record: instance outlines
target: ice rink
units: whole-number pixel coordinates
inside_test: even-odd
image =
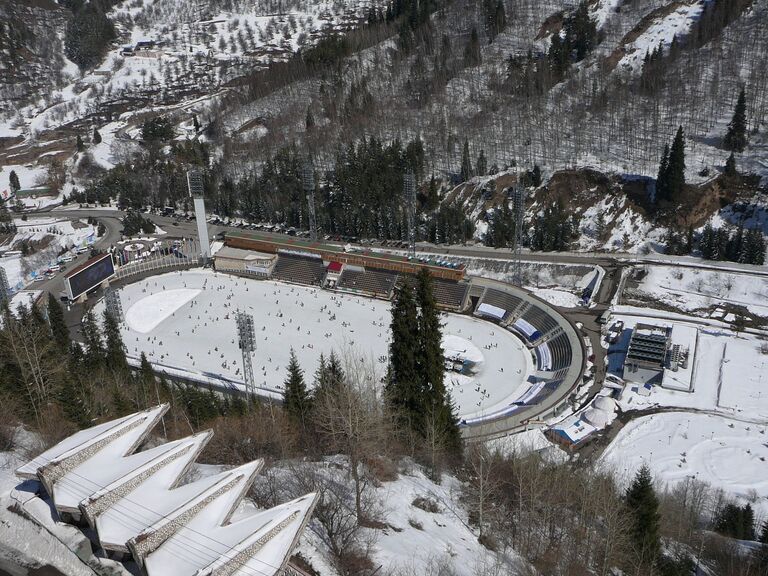
[[[241,354],[238,345],[234,311],[241,309],[253,315],[256,335],[256,350],[253,356],[254,375],[257,387],[278,393],[282,391],[290,349],[294,349],[310,386],[321,353],[351,351],[373,360],[383,377],[389,341],[390,302],[269,281],[246,279],[208,271],[184,271],[157,276],[124,286],[119,291],[125,316],[121,331],[129,356],[138,358],[143,351],[156,366],[242,383]],[[507,406],[527,389],[526,379],[533,371],[532,355],[515,336],[491,323],[464,315],[442,314],[445,356],[457,354],[475,363],[471,375],[446,370],[446,382],[462,418],[480,416]],[[103,303],[98,303],[97,312],[101,313]]]

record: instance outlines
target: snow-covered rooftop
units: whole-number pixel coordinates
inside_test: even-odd
[[[84,517],[97,532],[101,545],[106,549],[131,553],[148,575],[190,575],[249,574],[274,575],[283,568],[314,507],[316,495],[310,494],[270,509],[250,513],[232,522],[231,518],[263,465],[259,460],[183,485],[180,481],[213,434],[207,431],[146,450],[136,451],[169,407],[162,405],[80,431],[64,440],[17,470],[18,477],[41,480],[59,512],[67,512],[74,518]]]

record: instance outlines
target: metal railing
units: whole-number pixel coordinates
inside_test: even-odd
[[[187,239],[172,247],[161,248],[144,257],[136,256],[131,252],[122,251],[125,256],[120,255],[116,256],[117,263],[116,278],[120,280],[131,276],[166,269],[182,268],[196,266],[202,263],[197,241],[193,239]],[[119,264],[124,258],[126,263]]]

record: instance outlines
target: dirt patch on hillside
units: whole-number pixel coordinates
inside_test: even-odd
[[[545,38],[548,36],[561,31],[563,27],[565,18],[565,12],[561,11],[551,15],[544,20],[534,40],[540,40]]]
[[[578,170],[563,170],[555,173],[543,188],[536,192],[536,199],[547,203],[555,201],[560,201],[564,207],[572,209],[582,209],[593,205],[609,193],[619,191],[615,179],[608,176],[603,173],[593,169],[586,168]]]

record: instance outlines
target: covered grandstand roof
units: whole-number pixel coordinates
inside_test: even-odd
[[[58,511],[85,518],[98,535],[99,541],[105,549],[132,553],[134,559],[149,575],[186,576],[252,574],[271,576],[282,570],[314,507],[316,495],[310,494],[270,509],[240,515],[234,523],[230,519],[263,465],[260,460],[182,485],[181,480],[213,433],[208,431],[138,452],[139,447],[167,410],[169,405],[162,405],[81,431],[64,440],[17,470],[19,477],[41,480]]]

